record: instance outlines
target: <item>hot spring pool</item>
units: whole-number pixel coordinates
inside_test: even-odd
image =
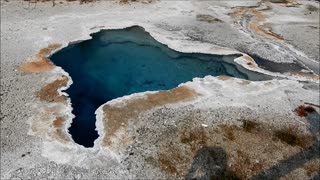
[[[97,108],[108,101],[122,96],[145,91],[168,90],[176,87],[181,83],[189,81],[195,77],[226,75],[240,78],[247,79],[246,75],[237,70],[235,66],[222,61],[223,58],[237,58],[239,55],[222,56],[196,53],[183,53],[173,50],[158,42],[153,38],[141,27],[135,26],[133,27],[116,30],[104,30],[92,35],[92,39],[72,44],[53,54],[50,59],[54,64],[63,68],[71,76],[73,83],[66,91],[70,96],[73,109],[72,113],[75,115],[69,131],[72,137],[75,142],[86,147],[92,147],[98,136],[95,125],[95,112]]]

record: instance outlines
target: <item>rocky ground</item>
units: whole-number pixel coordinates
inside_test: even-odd
[[[318,179],[320,170],[319,143],[319,6],[319,1],[268,0],[246,1],[140,1],[136,2],[100,1],[85,3],[60,1],[56,0],[54,6],[52,2],[16,1],[1,0],[1,179],[159,179],[210,179],[224,178],[229,179]],[[195,78],[192,82],[187,82],[170,91],[141,93],[117,99],[102,105],[97,111],[97,129],[100,135],[93,148],[85,148],[74,143],[67,132],[72,117],[70,103],[61,90],[73,82],[62,69],[51,64],[47,57],[51,53],[73,42],[90,38],[89,34],[104,29],[124,28],[133,25],[142,26],[156,39],[174,49],[185,52],[199,52],[217,54],[243,53],[243,56],[230,62],[254,79],[263,81],[247,81],[224,76],[216,77]],[[61,115],[65,115],[65,121],[60,120]],[[120,117],[121,122],[113,120]]]

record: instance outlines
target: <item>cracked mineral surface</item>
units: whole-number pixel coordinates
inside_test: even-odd
[[[68,1],[64,0],[46,1],[11,1],[1,0],[1,173],[1,179],[194,179],[271,179],[317,179],[320,175],[319,158],[320,141],[319,126],[319,1],[294,0],[216,1],[167,1],[163,0],[111,1]],[[54,65],[48,58],[53,53],[71,44],[90,39],[90,35],[103,29],[119,29],[140,25],[156,40],[179,52],[221,55],[239,54],[238,58],[226,58],[222,61],[235,65],[238,70],[248,75],[248,80],[240,79],[227,76],[208,76],[183,83],[171,90],[142,92],[125,96],[106,102],[96,110],[96,129],[99,135],[92,148],[86,148],[75,143],[68,132],[73,117],[70,99],[65,91],[73,82],[69,74],[60,67]]]

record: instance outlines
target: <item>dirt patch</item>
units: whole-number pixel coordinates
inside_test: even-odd
[[[307,134],[300,132],[297,126],[290,126],[274,132],[275,137],[276,137],[283,142],[288,144],[292,146],[299,146],[303,148],[305,148],[309,146],[315,142],[315,137],[310,134]]]
[[[61,44],[55,44],[57,43],[48,45],[48,47],[41,49],[37,54],[32,57],[31,58],[31,62],[29,62],[22,64],[19,66],[19,70],[26,73],[37,73],[46,72],[51,70],[54,69],[55,66],[54,65],[47,57],[52,51],[57,49],[61,47]]]
[[[36,93],[36,95],[41,101],[52,102],[66,102],[66,97],[60,95],[58,91],[59,88],[66,86],[68,82],[68,78],[65,76],[64,76],[60,78],[52,82],[53,83],[48,84],[42,88],[41,89],[40,91]]]
[[[301,148],[305,148],[309,146],[314,142],[313,135],[303,132],[298,129],[289,133],[296,138],[292,143],[288,144],[286,137],[274,135],[278,132],[278,127],[259,123],[253,120],[242,120],[242,126],[223,124],[206,128],[200,127],[193,127],[186,125],[180,129],[170,138],[166,138],[165,142],[160,147],[157,158],[153,159],[152,165],[159,167],[162,171],[179,178],[183,177],[189,179],[195,178],[206,179],[214,178],[215,179],[247,179],[273,166],[278,162],[296,154],[301,151]],[[310,169],[310,174],[317,169],[313,163],[306,167],[301,166],[300,168],[306,168]],[[309,139],[311,137],[312,140],[307,143],[300,141]]]
[[[310,177],[314,176],[315,174],[320,172],[320,159],[318,158],[313,160],[312,160],[308,162],[303,166],[306,171],[307,171],[307,175]]]
[[[219,19],[212,16],[213,15],[203,14],[197,14],[196,16],[196,20],[199,21],[210,23],[223,22],[223,21]]]
[[[184,144],[188,144],[190,147],[192,152],[194,153],[204,146],[206,146],[209,139],[209,134],[208,136],[207,132],[202,129],[195,129],[192,131],[188,131],[185,129],[181,131],[180,136],[180,142]]]
[[[125,129],[128,124],[129,120],[134,121],[138,119],[139,114],[146,111],[156,107],[161,106],[168,104],[176,103],[190,100],[197,96],[197,94],[195,91],[184,86],[183,86],[167,91],[162,91],[152,94],[147,94],[142,97],[137,98],[133,98],[124,102],[125,104],[120,103],[115,105],[106,105],[103,107],[104,115],[104,126],[106,129],[106,134],[103,140],[103,144],[106,146],[112,146],[112,140],[116,135],[123,127]]]
[[[242,128],[243,126],[244,131],[252,133],[254,131],[258,130],[258,128],[259,124],[253,121],[249,120],[245,120],[241,121],[243,122]]]

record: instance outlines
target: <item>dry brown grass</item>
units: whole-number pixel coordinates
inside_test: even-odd
[[[199,128],[200,129],[195,129],[191,131],[183,130],[181,133],[180,138],[180,142],[184,144],[188,144],[190,147],[193,153],[197,151],[204,146],[206,146],[208,141],[209,137],[204,130]]]
[[[304,133],[299,130],[297,126],[289,126],[289,127],[278,130],[274,132],[274,136],[283,142],[284,142],[292,146],[299,146],[303,148],[305,148],[311,145],[315,142],[315,138],[313,135]]]
[[[250,132],[252,132],[257,130],[259,125],[259,124],[251,120],[245,120],[241,121],[243,122],[242,128],[243,126],[244,131],[252,133]]]
[[[168,147],[164,147],[164,149],[160,152],[158,161],[161,169],[166,172],[175,175],[182,175],[182,172],[179,170],[181,169],[177,169],[179,163],[188,161],[185,156],[181,156],[184,155],[177,149],[176,149],[172,146],[166,146]],[[190,159],[189,160],[190,162]]]
[[[320,173],[320,159],[318,158],[316,159],[314,159],[310,161],[305,164],[304,164],[303,168],[307,171],[307,175],[310,177],[317,173]]]
[[[189,125],[177,131],[175,135],[170,135],[169,141],[160,145],[160,150],[158,154],[158,158],[153,159],[152,165],[157,166],[166,173],[179,177],[185,177],[190,170],[192,164],[199,150],[206,147],[219,147],[223,148],[226,154],[226,161],[229,166],[225,168],[231,172],[232,177],[236,179],[247,179],[254,175],[259,173],[273,166],[277,162],[289,157],[301,151],[301,150],[313,144],[315,139],[311,134],[305,133],[294,126],[286,128],[280,129],[269,124],[261,124],[254,120],[242,120],[242,126],[222,124],[212,128],[194,127]],[[313,164],[305,167],[312,173],[318,168]],[[221,176],[214,179],[226,178]]]

